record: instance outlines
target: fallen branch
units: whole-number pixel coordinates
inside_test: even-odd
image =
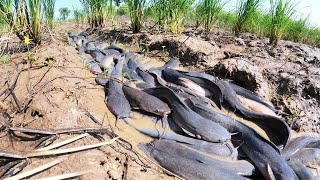
[[[58,159],[60,160],[55,160],[51,162],[44,165],[38,167],[29,171],[24,172],[12,177],[4,179],[5,180],[19,180],[25,178],[26,178],[40,172],[56,165],[64,161],[64,159]]]
[[[51,145],[46,147],[35,150],[36,151],[44,151],[54,149],[65,145],[75,141],[82,138],[87,136],[88,135],[90,134],[86,133],[81,135],[80,135],[64,141],[54,144]]]
[[[88,145],[77,147],[65,149],[54,150],[40,151],[30,152],[23,156],[26,158],[37,157],[44,156],[57,155],[64,154],[81,151],[95,148],[107,145],[109,145],[115,142],[118,138],[119,137],[116,137],[107,142],[104,142],[91,145]]]

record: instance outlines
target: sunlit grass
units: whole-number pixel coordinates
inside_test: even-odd
[[[239,0],[237,4],[237,20],[234,26],[234,31],[236,36],[239,36],[243,28],[248,21],[257,10],[260,5],[261,0]]]
[[[19,39],[23,41],[27,37],[31,39],[34,44],[39,44],[41,41],[41,35],[42,27],[41,29],[42,11],[42,0],[14,0],[16,1],[8,0],[0,0],[0,15],[5,21],[11,29],[15,32]]]
[[[87,15],[89,24],[90,24],[92,29],[105,27],[106,24],[108,8],[108,0],[80,0],[84,8],[84,10]]]
[[[287,27],[290,23],[290,20],[294,12],[294,8],[297,6],[290,0],[280,0],[274,1],[276,0],[270,0],[271,8],[270,13],[271,17],[270,32],[269,37],[270,41],[269,43],[274,46],[276,46],[283,35],[284,34]]]
[[[128,5],[131,22],[131,28],[133,32],[134,33],[138,33],[142,27],[143,10],[146,2],[145,0],[129,0],[127,1]]]
[[[45,15],[46,21],[48,25],[50,28],[51,29],[53,28],[54,14],[56,0],[43,0],[43,4]]]
[[[201,25],[203,25],[206,31],[210,31],[210,30],[215,22],[217,21],[217,17],[221,11],[224,6],[228,1],[218,0],[200,0],[196,8],[196,13],[198,21]]]

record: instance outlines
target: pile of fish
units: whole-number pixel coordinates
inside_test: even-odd
[[[88,53],[93,57],[85,59],[89,69],[97,75],[96,82],[105,87],[106,93],[105,103],[109,109],[118,119],[122,119],[142,133],[155,138],[154,142],[147,144],[140,144],[139,148],[151,159],[165,169],[186,179],[300,179],[316,179],[320,177],[317,171],[320,164],[320,138],[305,136],[290,139],[290,128],[276,113],[276,109],[270,104],[252,92],[226,80],[219,79],[211,75],[199,72],[190,72],[178,70],[179,62],[178,58],[172,58],[164,66],[149,68],[133,54],[113,45],[102,47],[100,42],[89,42],[85,34],[74,35],[69,32],[68,37],[69,43],[77,48],[80,54]],[[131,111],[137,111],[143,113],[147,113],[160,118],[163,129],[149,128],[139,128],[130,118]],[[242,121],[238,121],[239,117],[260,128],[266,133],[266,137]]]

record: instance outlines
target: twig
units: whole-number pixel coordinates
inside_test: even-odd
[[[35,174],[47,169],[56,165],[64,161],[64,159],[58,159],[60,160],[55,160],[51,162],[44,165],[38,167],[29,171],[27,171],[23,173],[21,173],[15,176],[13,176],[9,178],[3,179],[6,180],[18,180],[29,177]]]
[[[18,131],[24,133],[40,134],[45,135],[49,135],[64,134],[71,133],[94,132],[98,133],[101,132],[108,131],[107,129],[103,128],[70,128],[58,129],[44,130],[28,128],[18,127],[10,127],[10,130],[13,131]]]
[[[116,137],[107,142],[97,143],[97,144],[81,146],[77,147],[64,149],[54,150],[43,151],[35,152],[31,152],[26,154],[25,156],[26,158],[37,157],[44,156],[57,155],[64,154],[81,151],[95,148],[103,146],[112,144],[113,143],[119,138],[117,137]]]
[[[38,149],[35,151],[44,151],[54,149],[65,145],[73,142],[77,140],[87,136],[88,135],[90,134],[86,133],[81,135],[80,135],[64,141],[54,144],[51,145],[43,148]]]

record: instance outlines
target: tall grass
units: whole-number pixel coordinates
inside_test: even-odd
[[[261,0],[239,0],[237,4],[237,21],[234,27],[234,31],[236,36],[238,37],[239,36],[242,29],[247,22],[257,10],[260,4]]]
[[[146,0],[128,0],[127,3],[128,3],[129,11],[131,22],[131,28],[133,32],[134,33],[138,33],[142,27],[143,10],[146,2]]]
[[[84,10],[80,9],[73,9],[73,14],[75,22],[79,24],[80,23],[84,23],[86,15],[85,14]]]
[[[106,23],[108,8],[108,0],[80,0],[80,1],[82,4],[86,13],[87,15],[88,13],[88,21],[91,26],[92,29],[105,27]]]
[[[206,31],[210,31],[210,30],[213,25],[217,20],[217,17],[218,15],[221,11],[224,6],[228,1],[218,0],[200,0],[196,8],[196,15],[198,16],[197,20],[198,18],[199,23],[203,25]]]
[[[291,0],[280,0],[274,1],[276,0],[270,0],[271,8],[270,12],[271,18],[269,41],[270,45],[276,46],[283,35],[286,28],[289,24],[290,20],[294,13],[294,9],[296,6],[296,4],[293,4]]]
[[[46,21],[50,29],[54,28],[53,27],[54,13],[56,0],[43,0],[43,4],[45,15]]]
[[[172,33],[179,34],[183,32],[186,21],[187,20],[188,12],[192,10],[192,4],[193,4],[195,0],[153,0],[153,7],[156,11],[155,16],[157,17],[159,25],[166,30],[170,30]]]
[[[0,15],[6,22],[10,28],[15,32],[19,39],[24,40],[26,37],[31,39],[34,44],[39,44],[41,40],[41,31],[42,9],[42,0],[0,0]]]

